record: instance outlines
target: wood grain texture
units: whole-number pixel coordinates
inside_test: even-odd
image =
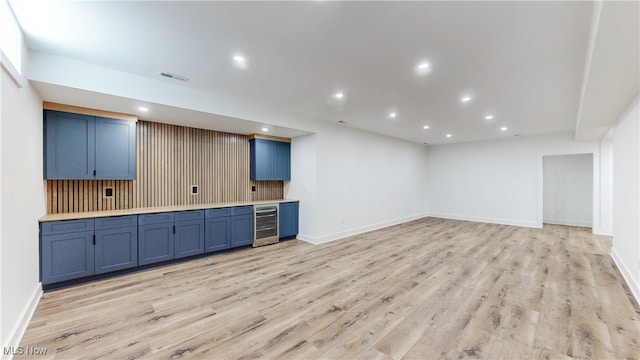
[[[44,101],[43,104],[43,110],[52,110],[94,116],[104,117],[123,120],[132,121],[138,121],[138,117],[134,115],[119,113],[95,109],[81,107],[56,103]]]
[[[260,134],[252,134],[247,137],[251,140],[252,139],[260,139],[271,140],[280,142],[291,143],[291,139],[289,138],[280,137],[276,136]]]
[[[121,209],[66,213],[48,214],[38,219],[38,222],[72,220],[116,216],[135,215],[154,213],[171,212],[220,208],[226,207],[258,205],[279,204],[298,201],[293,199],[280,199],[278,200],[264,200],[218,203],[197,204],[179,205],[141,208]]]
[[[640,310],[609,255],[611,238],[591,234],[589,229],[552,225],[538,229],[430,218],[426,218],[321,245],[313,245],[295,240],[258,248],[246,249],[45,293],[20,344],[48,348],[47,359],[91,358],[208,359],[443,359],[477,358],[489,359],[570,358],[637,359],[640,353]]]
[[[169,206],[178,205],[238,202],[283,199],[283,181],[249,181],[249,147],[248,136],[144,121],[140,120],[137,124],[136,133],[136,180],[109,181],[93,180],[48,180],[46,185],[47,193],[47,214]],[[103,191],[106,186],[114,187],[114,197],[109,199],[103,198]],[[191,185],[199,185],[199,195],[191,195]],[[257,191],[251,190],[254,185]]]
[[[133,182],[126,180],[46,180],[47,198],[47,214],[68,213],[108,210],[129,209],[133,207],[133,199],[132,195],[133,187]],[[104,188],[111,187],[114,191],[114,196],[110,198],[104,198]]]

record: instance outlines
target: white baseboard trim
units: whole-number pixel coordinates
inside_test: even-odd
[[[611,232],[609,231],[605,231],[599,228],[595,228],[595,226],[592,231],[595,235],[613,236]]]
[[[301,234],[298,234],[296,237],[296,239],[310,243],[313,243],[313,237]]]
[[[6,348],[12,347],[17,349],[28,326],[36,309],[41,297],[43,293],[42,284],[38,282],[28,302],[27,302],[20,315],[19,321],[12,329],[7,338],[7,343],[3,345],[3,349]],[[4,351],[1,359],[5,359],[9,360],[13,358],[13,355],[4,355]]]
[[[423,213],[406,217],[360,227],[325,235],[315,237],[304,235],[298,235],[297,238],[306,242],[317,245],[322,244],[367,232],[411,221],[425,217],[427,215]]]
[[[622,260],[615,248],[612,247],[611,252],[611,256],[622,275],[635,298],[638,303],[640,303],[640,286],[639,279],[635,279],[632,274],[632,273],[626,265]]]
[[[489,218],[485,217],[473,216],[453,214],[439,213],[429,213],[428,216],[431,217],[448,219],[455,220],[471,221],[475,222],[490,223],[496,224],[516,226],[536,228],[541,227],[534,221],[528,221],[512,219]]]
[[[592,227],[592,223],[583,221],[566,219],[543,219],[543,223],[559,225],[573,226],[580,227]]]

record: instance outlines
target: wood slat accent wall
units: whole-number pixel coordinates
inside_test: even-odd
[[[110,181],[88,180],[84,181],[58,180],[47,180],[47,214],[160,206],[282,199],[284,194],[282,181],[249,181],[249,140],[248,136],[139,120],[137,124],[136,136],[137,144],[137,181]],[[109,199],[103,198],[103,189],[108,186],[114,187],[114,197]],[[199,185],[199,195],[190,195],[192,185]],[[250,189],[255,185],[255,193]]]
[[[133,199],[134,187],[132,181],[122,180],[46,180],[47,194],[47,214],[108,210],[134,208]],[[112,187],[114,192],[112,198],[104,198],[103,196],[105,187]]]

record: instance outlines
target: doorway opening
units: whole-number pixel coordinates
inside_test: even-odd
[[[543,223],[548,224],[566,225],[593,228],[593,154],[588,154],[554,155],[543,156]]]

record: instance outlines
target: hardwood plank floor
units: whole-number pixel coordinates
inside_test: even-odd
[[[23,338],[22,345],[48,349],[44,359],[99,358],[312,359],[389,359],[482,358],[486,359],[569,358],[627,359],[640,357],[640,310],[610,257],[611,238],[591,234],[590,229],[548,225],[540,229],[426,218],[325,244],[313,245],[294,240],[260,248],[247,249],[45,293]]]

